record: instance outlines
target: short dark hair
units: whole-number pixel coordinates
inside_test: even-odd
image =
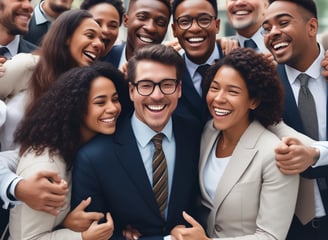
[[[284,94],[283,88],[281,83],[275,66],[271,60],[270,60],[262,54],[256,53],[253,49],[247,48],[237,48],[221,59],[214,65],[210,67],[204,80],[206,83],[208,89],[217,71],[223,66],[228,66],[238,71],[244,80],[248,90],[249,97],[252,99],[257,99],[259,103],[258,107],[250,112],[250,120],[258,120],[262,125],[266,127],[272,124],[280,122],[282,118]]]
[[[117,69],[108,63],[100,62],[96,62],[89,66],[73,68],[62,74],[42,96],[28,109],[15,134],[15,142],[20,143],[21,147],[20,152],[21,154],[30,148],[36,151],[36,154],[42,154],[46,147],[49,149],[51,155],[59,154],[64,160],[68,169],[72,166],[72,162],[81,144],[81,123],[87,111],[88,99],[92,81],[98,77],[103,76],[111,80],[115,86],[121,103],[121,99],[122,91],[128,91],[124,86],[125,82],[123,74]]]
[[[169,0],[155,0],[161,2],[168,8],[169,12],[169,18],[171,14],[171,1]],[[129,11],[130,7],[130,5],[131,7],[134,3],[138,1],[139,0],[130,0],[128,8]]]
[[[175,51],[172,47],[159,44],[149,44],[139,49],[135,52],[133,56],[128,62],[127,73],[128,71],[128,80],[134,83],[136,76],[136,68],[139,61],[145,60],[149,60],[161,63],[165,65],[171,66],[175,66],[177,73],[177,78],[179,82],[182,78],[184,67],[184,61],[177,51]]]
[[[98,4],[105,3],[112,5],[117,11],[119,14],[119,22],[121,26],[123,20],[123,16],[125,12],[125,7],[124,9],[123,2],[120,0],[85,0],[81,3],[80,8],[81,9],[89,10],[92,7]]]
[[[175,18],[176,14],[176,8],[177,8],[179,4],[180,4],[185,0],[173,0],[172,5],[172,10],[173,18]],[[217,0],[205,0],[207,1],[212,5],[213,9],[215,12],[215,16],[217,19],[218,15],[218,11]]]
[[[301,7],[307,11],[311,13],[311,15],[315,18],[317,18],[317,10],[316,3],[312,0],[269,0],[270,4],[277,1],[282,1],[291,2]]]

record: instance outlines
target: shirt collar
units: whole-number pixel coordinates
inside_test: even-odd
[[[304,73],[305,73],[313,79],[318,79],[321,75],[322,66],[321,68],[321,62],[324,57],[324,49],[322,45],[318,43],[320,50],[318,57],[315,60],[312,64]],[[286,65],[285,66],[286,74],[291,84],[293,84],[296,80],[298,76],[301,72],[298,70],[290,66]]]
[[[20,37],[19,35],[16,35],[14,39],[7,45],[0,45],[0,47],[7,47],[10,55],[11,57],[11,58],[17,54],[18,52]]]
[[[260,52],[265,53],[270,51],[266,48],[266,47],[264,43],[264,38],[262,32],[263,32],[263,28],[261,26],[257,31],[251,38],[247,38],[243,36],[242,36],[237,33],[237,39],[240,45],[240,46],[244,46],[244,42],[249,39],[252,39],[256,44]]]
[[[157,133],[144,123],[137,118],[134,111],[131,120],[132,128],[134,132],[137,142],[141,145],[139,146],[145,147]],[[171,142],[173,135],[172,118],[170,118],[168,122],[161,132],[165,135],[169,142],[170,140]]]
[[[214,49],[207,61],[202,64],[196,64],[189,59],[185,53],[184,55],[186,66],[189,72],[191,77],[193,78],[196,72],[198,67],[201,65],[207,64],[211,65],[213,64],[215,60],[219,59],[220,57],[219,51],[217,46],[216,43]]]

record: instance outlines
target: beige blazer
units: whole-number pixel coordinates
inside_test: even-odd
[[[213,201],[209,196],[204,185],[204,171],[207,160],[211,150],[220,132],[213,127],[213,119],[206,124],[202,137],[199,168],[200,172],[200,183],[202,198],[202,204],[210,209],[207,224],[207,232],[210,237],[217,237],[221,240],[230,239],[256,240],[261,239],[277,239],[282,240],[286,237],[294,212],[297,196],[299,180],[299,176],[295,175],[291,176],[283,175],[276,166],[275,161],[274,148],[279,143],[279,139],[273,134],[262,126],[259,122],[255,121],[249,126],[240,139],[236,147],[217,187],[215,196]]]
[[[20,53],[16,55],[11,59],[7,60],[4,64],[5,70],[4,74],[0,79],[0,99],[7,99],[15,96],[18,92],[26,90],[28,86],[28,83],[37,64],[39,59],[39,55],[34,55],[30,53]]]

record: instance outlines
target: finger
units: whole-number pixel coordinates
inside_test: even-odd
[[[289,146],[294,145],[301,145],[302,143],[296,138],[291,137],[287,137],[285,138],[284,139],[285,143]]]
[[[91,197],[89,197],[86,199],[81,201],[79,205],[77,206],[76,207],[74,210],[82,210],[82,211],[86,209],[87,205],[88,207],[91,202]]]
[[[61,183],[61,179],[57,172],[51,171],[39,171],[37,175],[37,179],[46,178],[50,179],[48,180],[56,183]]]
[[[196,220],[184,211],[183,210],[183,215],[184,219],[194,227],[199,227],[200,225]]]
[[[58,215],[60,211],[56,208],[48,206],[45,206],[41,209],[39,210],[50,214],[54,216],[57,216]]]

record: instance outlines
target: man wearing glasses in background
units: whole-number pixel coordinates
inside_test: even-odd
[[[182,211],[193,212],[195,215],[196,201],[199,195],[198,174],[198,167],[200,132],[198,121],[172,115],[178,103],[181,93],[181,77],[184,66],[183,59],[173,48],[158,44],[146,46],[137,50],[135,54],[128,62],[129,93],[135,109],[132,115],[119,122],[115,134],[110,136],[100,135],[96,137],[79,150],[73,169],[72,209],[81,201],[89,196],[93,199],[87,211],[110,212],[115,225],[114,239],[124,239],[127,234],[134,239],[140,235],[146,239],[157,240],[170,239],[169,235],[172,228],[177,225],[186,224],[182,217]],[[140,233],[136,235],[132,235],[131,227]],[[157,145],[156,140],[162,139],[161,147]]]
[[[174,0],[172,4],[173,22],[172,26],[174,35],[178,40],[185,53],[183,56],[186,66],[182,80],[182,95],[177,108],[176,113],[180,115],[189,116],[198,119],[203,126],[210,117],[206,102],[206,91],[205,87],[202,83],[203,76],[208,68],[216,60],[224,56],[223,55],[220,45],[216,44],[216,36],[219,32],[219,28],[220,20],[217,15],[217,4],[216,0]]]

